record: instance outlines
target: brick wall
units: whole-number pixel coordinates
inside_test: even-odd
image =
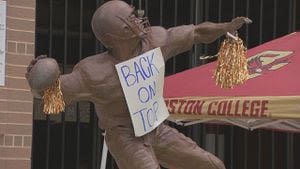
[[[5,85],[4,87],[0,86],[0,169],[31,169],[31,151],[32,129],[32,115],[33,101],[32,96],[24,75],[28,64],[34,56],[35,24],[35,0],[7,0],[7,29],[6,62],[6,68]]]

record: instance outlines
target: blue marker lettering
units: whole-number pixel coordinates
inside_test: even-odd
[[[145,103],[146,103],[150,100],[150,96],[147,88],[145,87],[141,87],[138,91],[138,95],[140,102]]]
[[[133,115],[135,115],[139,113],[141,117],[142,123],[143,123],[144,131],[146,131],[145,120],[143,115],[143,111],[147,109],[145,108],[142,109],[137,112],[133,113]]]
[[[128,87],[134,85],[136,81],[136,78],[133,73],[132,75],[130,72],[130,67],[126,65],[125,65],[121,67],[121,70],[123,77],[125,80]]]
[[[150,61],[148,56],[147,59],[151,72],[152,76],[154,74],[153,71],[153,67],[157,72],[158,74],[159,72],[159,71],[156,66],[151,62],[153,62],[154,52],[153,52],[151,56],[151,60]]]
[[[140,102],[142,103],[146,103],[156,95],[156,83],[154,80],[153,85],[154,86],[149,85],[148,88],[144,87],[142,87],[138,89],[138,94],[137,92]]]
[[[139,63],[141,67],[142,71],[145,77],[146,75],[146,78],[150,78],[151,76],[150,68],[147,66],[148,74],[146,72],[144,68],[144,66],[142,62],[143,60],[145,64],[146,62],[147,64],[147,59],[145,57],[141,57],[143,58],[140,58]]]

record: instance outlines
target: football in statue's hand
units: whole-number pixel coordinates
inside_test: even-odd
[[[39,90],[43,90],[48,87],[49,87],[54,84],[59,77],[60,73],[59,67],[55,59],[51,58],[45,58],[37,60],[37,61],[32,67],[28,73],[28,77],[27,77],[29,84],[32,89]]]

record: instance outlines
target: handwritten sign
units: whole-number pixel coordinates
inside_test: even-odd
[[[5,55],[6,33],[6,1],[0,1],[0,86],[4,86],[5,84]]]
[[[163,57],[160,48],[156,48],[141,55],[116,65],[117,72],[125,95],[133,126],[134,130],[136,136],[142,136],[156,128],[160,124],[169,116],[169,114],[163,98],[163,93],[164,73],[165,67]]]

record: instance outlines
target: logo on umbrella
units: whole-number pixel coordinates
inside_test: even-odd
[[[262,52],[249,58],[248,59],[248,69],[250,76],[250,78],[254,78],[258,76],[262,75],[267,72],[277,70],[285,66],[290,63],[289,60],[293,52],[291,51],[265,51],[263,52]]]

